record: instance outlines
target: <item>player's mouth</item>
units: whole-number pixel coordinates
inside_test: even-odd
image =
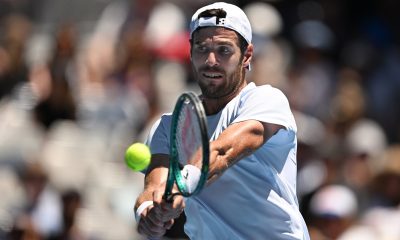
[[[204,78],[209,79],[222,79],[223,77],[223,75],[219,73],[213,73],[207,72],[202,74]]]

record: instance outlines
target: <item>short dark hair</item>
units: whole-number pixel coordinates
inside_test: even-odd
[[[198,16],[198,18],[205,17],[216,17],[217,19],[217,23],[219,20],[219,18],[225,18],[227,14],[223,9],[211,9],[201,12]],[[239,43],[239,47],[243,56],[249,44],[248,43],[243,36],[234,30],[236,34],[238,37]],[[192,47],[193,43],[193,39],[190,39],[190,44]],[[203,28],[204,27],[199,27],[196,31],[201,28]]]
[[[226,18],[227,13],[226,12],[225,10],[221,9],[210,9],[202,12],[198,15],[198,19],[200,18],[207,17],[205,18],[213,17],[217,17],[217,23],[219,22],[218,19],[222,18]]]

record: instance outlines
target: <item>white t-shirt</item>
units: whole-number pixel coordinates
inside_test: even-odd
[[[210,141],[215,140],[230,124],[251,119],[281,125],[285,127],[272,136],[265,144],[248,157],[244,158],[224,172],[222,176],[212,184],[204,188],[200,194],[186,199],[185,213],[187,217],[185,232],[193,240],[212,239],[309,239],[307,228],[299,211],[296,193],[296,151],[297,145],[295,121],[290,109],[288,101],[281,91],[268,85],[260,86],[250,83],[218,113],[207,117]],[[155,125],[150,135],[150,145],[152,153],[169,153],[169,138],[171,118],[171,114],[165,114]]]

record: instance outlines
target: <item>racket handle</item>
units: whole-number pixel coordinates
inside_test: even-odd
[[[181,195],[181,194],[180,192],[176,192],[176,193],[171,194],[167,196],[168,195],[164,195],[164,200],[169,203],[172,203],[175,196],[177,195]]]

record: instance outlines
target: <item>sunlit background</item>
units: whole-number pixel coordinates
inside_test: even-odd
[[[0,0],[0,239],[29,239],[33,240],[64,239],[81,240],[85,239],[112,240],[142,239],[137,233],[132,209],[136,198],[143,186],[143,174],[131,171],[123,164],[124,149],[133,142],[144,141],[151,125],[163,112],[170,112],[179,93],[189,90],[199,92],[190,71],[188,29],[189,19],[197,8],[212,1],[180,0],[163,1],[149,0]],[[395,0],[349,1],[345,0],[247,1],[229,1],[238,5],[248,14],[253,27],[255,54],[248,80],[259,84],[270,84],[281,89],[288,97],[298,125],[298,194],[301,208],[313,239],[372,239],[400,239],[400,83],[400,2]],[[168,234],[169,238],[184,238],[179,225]]]

